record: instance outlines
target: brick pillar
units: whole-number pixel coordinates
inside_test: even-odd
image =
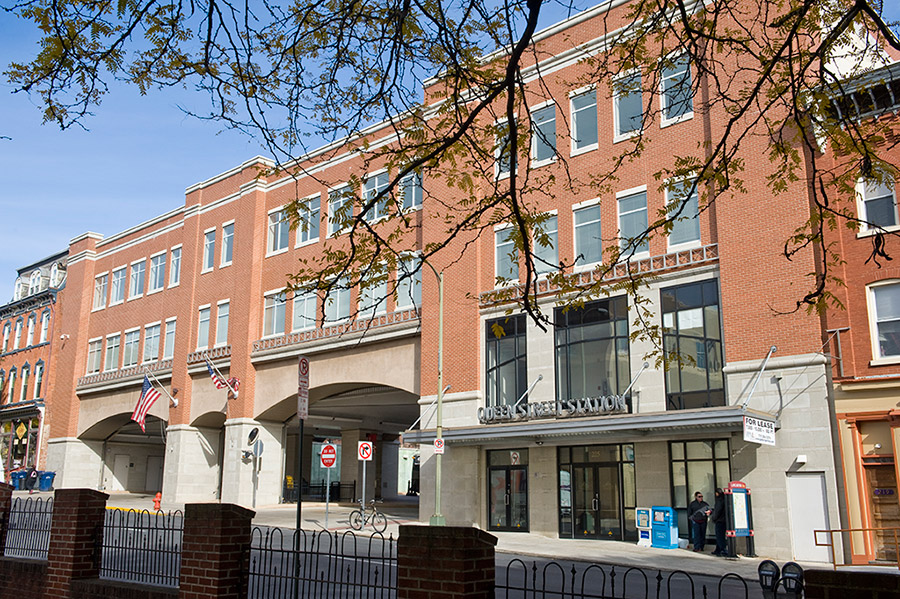
[[[72,580],[86,578],[96,578],[99,573],[99,559],[95,561],[95,543],[102,541],[102,534],[107,494],[88,489],[57,489],[54,496],[53,513],[49,546],[45,598],[67,599],[70,595],[70,587]]]
[[[251,541],[251,522],[256,512],[231,504],[188,504],[185,508],[182,557],[180,576],[179,597],[183,599],[239,599],[246,596],[246,591],[242,589],[244,558]]]
[[[493,599],[495,590],[495,553],[496,537],[476,528],[466,527],[433,527],[401,524],[398,541],[398,599]]]
[[[8,484],[0,482],[0,555],[3,555],[9,523],[9,514],[11,507],[13,486]]]

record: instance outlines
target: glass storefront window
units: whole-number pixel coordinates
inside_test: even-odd
[[[676,511],[679,527],[679,535],[685,538],[689,536],[687,517],[687,507],[693,499],[694,492],[700,491],[708,503],[712,506],[715,488],[724,488],[731,481],[730,458],[727,439],[711,441],[676,441],[670,442],[672,493],[672,504]]]
[[[488,451],[488,526],[490,530],[527,532],[529,528],[528,511],[528,449],[512,449]]]

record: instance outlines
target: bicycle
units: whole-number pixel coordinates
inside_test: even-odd
[[[387,517],[375,507],[376,500],[369,501],[371,510],[366,510],[361,500],[360,503],[360,509],[356,509],[351,512],[349,517],[350,526],[355,530],[361,530],[366,524],[371,523],[376,532],[384,532],[387,526]]]

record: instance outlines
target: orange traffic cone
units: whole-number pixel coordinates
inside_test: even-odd
[[[155,496],[153,500],[153,504],[154,508],[155,511],[159,511],[161,508],[161,494],[159,491]]]

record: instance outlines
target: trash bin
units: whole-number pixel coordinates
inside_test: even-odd
[[[51,491],[53,483],[55,476],[55,472],[49,471],[42,471],[39,475],[39,491]]]
[[[10,473],[11,481],[12,484],[16,490],[25,490],[24,484],[25,480],[26,472],[21,470],[19,471],[14,471]]]

